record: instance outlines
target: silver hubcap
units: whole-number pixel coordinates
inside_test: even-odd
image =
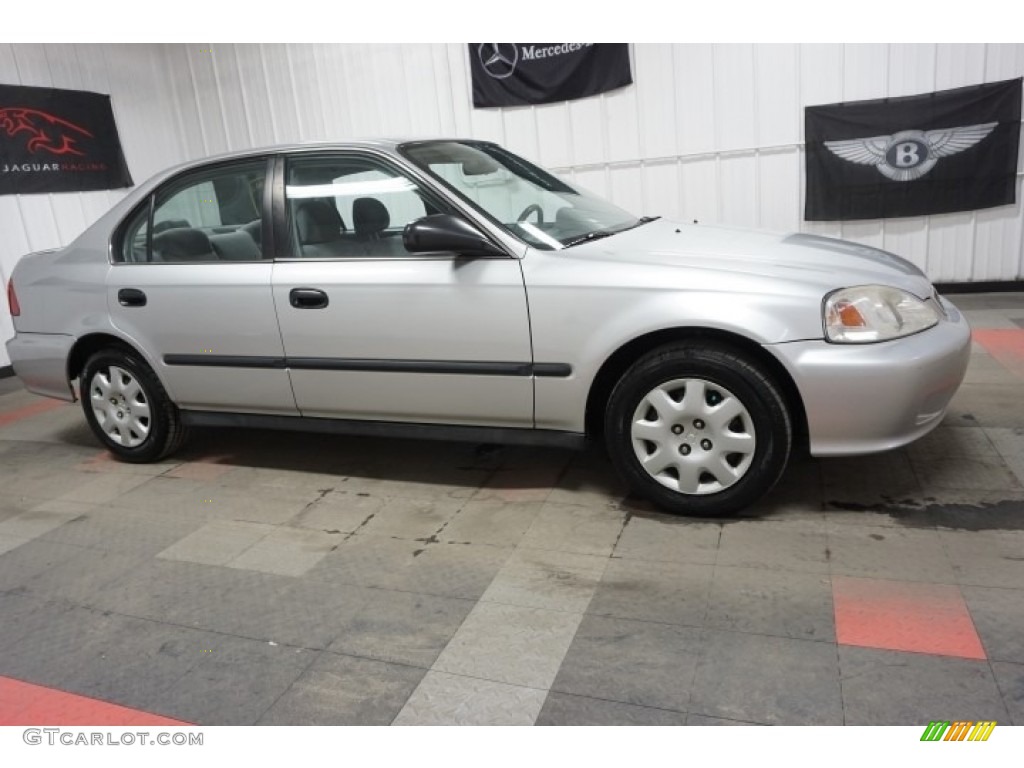
[[[110,440],[124,447],[133,448],[143,443],[149,434],[151,423],[150,405],[142,387],[130,373],[115,365],[95,372],[90,384],[90,397],[94,415],[100,427]]]
[[[702,379],[687,378],[669,381],[650,391],[639,403],[632,418],[631,435],[634,452],[643,469],[658,482],[674,491],[691,495],[704,495],[719,492],[737,483],[750,468],[756,447],[756,439],[752,418],[743,403],[727,389]]]

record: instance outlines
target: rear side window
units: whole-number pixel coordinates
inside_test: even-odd
[[[197,172],[175,180],[158,190],[127,224],[120,246],[120,261],[132,263],[182,263],[236,261],[247,262],[265,259],[262,237],[263,192],[266,174],[266,161],[261,159]]]

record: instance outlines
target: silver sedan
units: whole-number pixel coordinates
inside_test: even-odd
[[[7,290],[17,335],[6,344],[16,372],[32,392],[82,403],[85,417],[101,443],[125,462],[155,461],[179,448],[190,425],[227,425],[571,446],[602,439],[616,468],[637,492],[670,511],[706,515],[732,512],[753,503],[776,483],[797,445],[820,457],[889,451],[934,429],[964,376],[971,332],[961,315],[910,262],[875,248],[802,234],[778,235],[636,217],[490,142],[435,140],[289,146],[235,153],[173,168],[142,184],[66,248],[26,256],[18,263]]]

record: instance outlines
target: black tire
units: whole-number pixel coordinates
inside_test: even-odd
[[[671,513],[701,516],[717,516],[736,512],[757,501],[774,486],[785,470],[792,444],[792,421],[780,388],[764,368],[748,356],[729,347],[699,342],[669,344],[644,356],[626,371],[611,393],[605,415],[605,440],[612,463],[635,492]],[[686,391],[692,386],[692,398],[686,398]],[[728,417],[739,407],[740,416]],[[641,456],[652,471],[648,471],[641,462]],[[738,452],[729,451],[736,444]]]
[[[111,346],[95,353],[88,359],[80,375],[79,388],[83,408],[87,422],[99,441],[119,460],[132,463],[145,463],[157,461],[178,450],[188,435],[186,427],[182,424],[179,411],[171,401],[158,378],[146,362],[134,351],[127,347]],[[107,382],[114,388],[106,393],[121,404],[112,403],[108,412],[102,413],[111,397],[104,397],[102,402],[95,399],[101,395]],[[118,388],[124,389],[126,381],[138,383],[138,394],[131,394],[129,400]],[[100,418],[111,419],[107,423],[111,432],[100,423]],[[148,409],[148,416],[138,415],[141,408]],[[133,420],[131,410],[133,405],[137,410]],[[101,411],[101,415],[96,415],[97,406]],[[130,393],[135,389],[129,386]]]

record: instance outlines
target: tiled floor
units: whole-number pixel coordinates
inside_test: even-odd
[[[202,724],[914,724],[937,719],[1024,723],[1024,293],[956,297],[977,330],[968,377],[940,429],[915,445],[886,455],[844,460],[796,459],[780,486],[764,501],[737,518],[713,521],[668,517],[626,496],[602,454],[241,431],[199,431],[181,454],[158,465],[131,466],[111,461],[90,436],[78,407],[36,398],[9,379],[0,381],[0,721],[160,722],[159,717]]]

